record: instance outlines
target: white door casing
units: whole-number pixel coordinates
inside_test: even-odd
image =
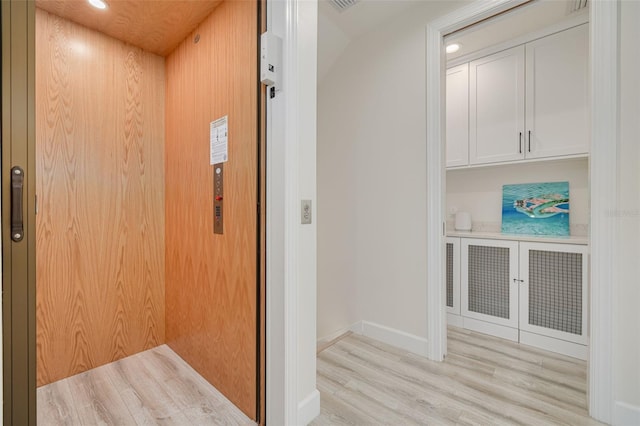
[[[616,264],[616,249],[617,221],[607,210],[612,205],[617,205],[616,175],[619,140],[618,127],[618,15],[619,3],[614,1],[595,1],[590,3],[590,33],[591,143],[590,147],[591,223],[590,236],[591,256],[590,269],[591,295],[590,299],[589,412],[595,419],[611,424],[614,400],[612,376],[613,350],[613,283],[617,283]],[[442,283],[445,278],[444,240],[445,151],[444,90],[445,64],[443,36],[524,3],[522,0],[497,0],[493,1],[477,1],[429,23],[426,28],[426,83],[427,205],[427,323],[428,355],[430,359],[441,361],[446,353],[446,297]],[[600,199],[607,199],[608,203],[597,204]]]

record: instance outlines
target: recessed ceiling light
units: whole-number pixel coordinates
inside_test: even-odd
[[[446,46],[446,53],[453,53],[457,52],[460,48],[461,47],[460,44],[456,43],[453,43]]]
[[[88,1],[93,7],[104,10],[105,9],[107,8],[107,5],[105,1],[101,0],[88,0]]]

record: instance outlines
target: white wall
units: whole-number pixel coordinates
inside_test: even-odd
[[[359,320],[369,321],[422,337],[426,336],[426,221],[425,38],[425,25],[431,20],[466,3],[453,1],[432,1],[421,3],[384,25],[351,42],[318,86],[318,337],[324,337]]]
[[[318,314],[317,333],[319,338],[333,337],[331,334],[342,330],[360,319],[356,306],[357,298],[355,265],[356,261],[356,234],[357,218],[354,206],[356,190],[355,175],[353,171],[356,160],[355,146],[344,141],[354,139],[355,135],[352,129],[342,129],[331,124],[343,120],[341,108],[333,108],[332,87],[320,86],[318,96],[318,145],[317,149],[318,207],[318,285],[317,298]]]
[[[318,54],[317,75],[318,81],[321,81],[328,72],[350,41],[350,38],[325,14],[320,12],[318,15]]]
[[[640,1],[622,1],[620,17],[621,28],[620,49],[620,142],[618,175],[619,181],[619,207],[611,212],[617,216],[620,231],[618,248],[619,260],[618,268],[620,280],[617,284],[614,299],[614,359],[613,366],[614,398],[617,403],[614,412],[614,424],[640,424],[640,310],[638,306],[640,299],[640,146],[640,58],[640,50],[637,43],[640,38]]]
[[[558,161],[550,161],[464,169],[448,170],[446,175],[448,226],[452,225],[452,218],[449,214],[453,206],[459,211],[470,212],[475,226],[477,221],[489,231],[493,225],[499,230],[501,225],[502,203],[502,185],[509,184],[568,181],[570,192],[570,223],[572,235],[586,235],[589,216],[588,160],[583,158]],[[473,227],[477,230],[482,230],[477,226]]]

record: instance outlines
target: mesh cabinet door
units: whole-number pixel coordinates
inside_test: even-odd
[[[454,237],[448,237],[446,240],[446,302],[447,312],[451,314],[460,315],[460,238]]]
[[[462,267],[461,286],[462,290],[461,309],[463,316],[493,324],[518,329],[518,243],[514,241],[471,239],[462,239],[461,248],[461,259]]]
[[[523,280],[521,290],[520,323],[521,330],[580,344],[586,344],[587,292],[587,251],[586,246],[562,244],[540,243],[521,243],[520,248],[521,279]]]

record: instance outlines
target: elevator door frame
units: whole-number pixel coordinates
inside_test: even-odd
[[[1,7],[2,41],[2,226],[3,340],[3,373],[4,425],[36,425],[36,404],[35,275],[35,181],[33,173],[35,169],[35,99],[34,95],[35,81],[35,7],[33,2],[3,1]],[[25,183],[22,197],[25,239],[15,243],[7,231],[11,228],[10,173],[12,166],[20,166],[24,169]]]
[[[3,412],[3,424],[36,425],[36,308],[35,253],[36,249],[35,228],[36,197],[35,190],[35,1],[12,0],[2,2],[0,12],[2,39],[2,220],[2,284],[3,382],[2,395],[4,403]],[[265,219],[266,171],[266,102],[265,89],[256,81],[258,95],[257,124],[258,175],[257,188],[259,200],[258,210],[258,250],[256,259],[258,263],[257,284],[258,309],[256,350],[258,351],[256,384],[258,388],[256,403],[258,422],[264,425],[266,417],[266,277],[265,273],[266,257],[266,224]],[[11,212],[10,171],[14,165],[19,165],[25,170],[25,181],[22,199],[24,210],[24,240],[14,243],[8,231],[11,227]],[[258,0],[258,29],[257,40],[266,27],[266,0]]]

